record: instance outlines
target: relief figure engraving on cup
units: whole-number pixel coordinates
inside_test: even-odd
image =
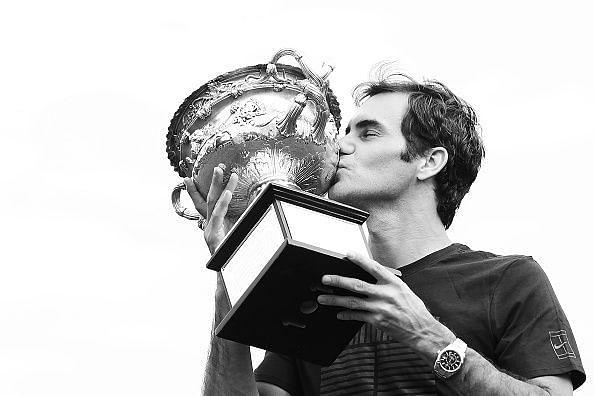
[[[303,61],[302,57],[293,50],[285,49],[276,53],[269,63],[245,67],[223,74],[200,87],[185,100],[174,115],[167,134],[167,151],[171,164],[181,177],[193,177],[203,197],[207,196],[214,167],[223,163],[225,184],[232,173],[238,174],[238,185],[229,204],[227,218],[234,222],[238,218],[266,184],[271,182],[318,195],[325,194],[336,171],[338,156],[337,136],[340,120],[338,100],[328,86],[328,76],[333,69],[329,66],[320,74],[313,72]],[[198,213],[183,206],[180,201],[180,192],[185,186],[181,182],[172,192],[172,204],[179,215],[189,219],[203,220]],[[291,57],[297,61],[298,67],[278,63],[282,57]]]

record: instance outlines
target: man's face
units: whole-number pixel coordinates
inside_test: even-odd
[[[404,93],[381,93],[367,99],[359,108],[347,127],[346,134],[339,142],[340,150],[339,168],[334,182],[329,191],[329,198],[369,211],[376,203],[392,201],[403,195],[416,180],[416,161],[406,162],[401,159],[401,154],[406,148],[406,142],[401,131],[402,119],[408,108],[408,95]]]

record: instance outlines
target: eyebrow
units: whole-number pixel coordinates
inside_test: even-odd
[[[373,119],[366,119],[359,121],[355,124],[355,128],[358,129],[362,129],[366,127],[372,127],[381,128],[382,124],[378,121]],[[351,125],[350,122],[345,131],[345,135],[350,133],[351,129]]]

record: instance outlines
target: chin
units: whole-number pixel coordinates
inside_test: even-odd
[[[338,185],[341,183],[337,183],[332,185],[328,191],[328,198],[335,201],[348,205],[356,207],[362,206],[356,202],[356,195],[353,191],[349,191],[344,185]]]
[[[328,191],[328,198],[336,201],[341,202],[340,200],[341,194],[340,187],[337,186],[338,183],[336,183],[331,186],[330,187]]]

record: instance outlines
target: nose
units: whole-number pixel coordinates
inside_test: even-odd
[[[338,140],[339,150],[339,154],[342,155],[346,155],[351,154],[354,150],[354,145],[349,139],[349,135],[347,135],[342,137],[342,138]]]

